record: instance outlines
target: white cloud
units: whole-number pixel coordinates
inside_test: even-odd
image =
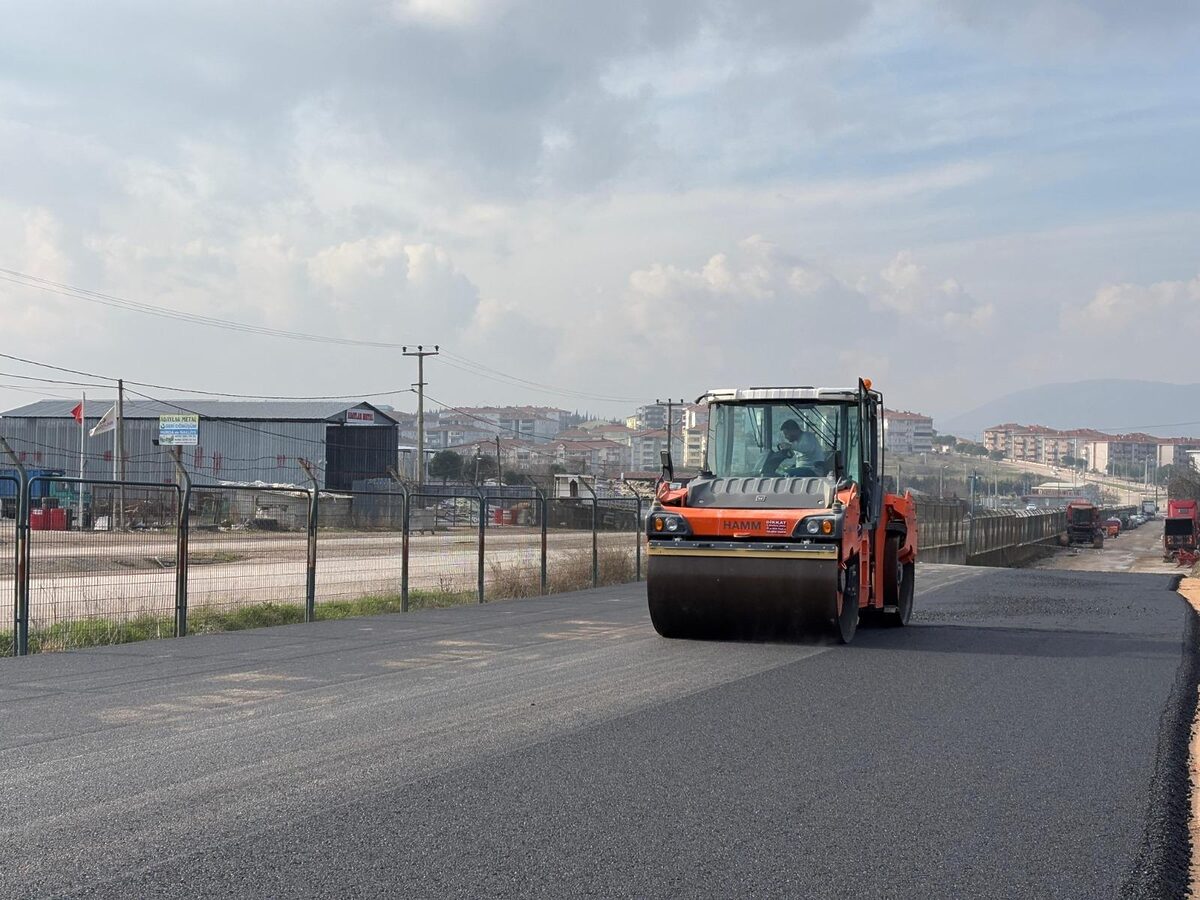
[[[1200,275],[1186,281],[1166,281],[1145,285],[1126,283],[1107,285],[1099,289],[1091,300],[1078,311],[1080,325],[1090,330],[1102,332],[1120,332],[1132,325],[1171,326],[1174,320],[1174,325],[1186,327],[1187,320],[1194,319],[1200,307]]]
[[[397,0],[393,8],[396,15],[401,21],[410,21],[430,25],[460,27],[476,23],[485,13],[505,5],[502,0]]]
[[[902,315],[910,324],[943,332],[946,337],[961,338],[986,330],[993,318],[995,308],[990,304],[978,302],[953,278],[936,278],[907,251],[900,251],[880,273],[881,285],[874,297],[877,305]]]

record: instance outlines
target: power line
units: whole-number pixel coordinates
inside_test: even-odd
[[[411,388],[401,388],[383,391],[350,393],[346,394],[307,396],[285,395],[267,395],[212,391],[136,381],[125,379],[126,384],[158,390],[166,390],[199,395],[251,400],[308,401],[337,400],[387,396],[412,392]],[[0,353],[0,357],[25,364],[112,382],[118,380],[104,375],[66,368],[19,357],[10,354]],[[44,383],[90,387],[111,387],[112,384],[51,379],[6,373],[0,375]]]
[[[381,349],[402,350],[405,344],[401,343],[346,338],[280,329],[171,309],[43,278],[7,268],[0,268],[0,281],[122,310],[178,321],[239,332],[308,342]],[[564,388],[514,376],[457,354],[447,354],[454,361],[446,360],[451,367],[490,380],[557,395],[608,402],[636,402],[635,398],[610,397],[595,393]]]

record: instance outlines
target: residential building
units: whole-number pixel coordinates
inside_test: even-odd
[[[885,446],[888,451],[911,454],[933,452],[933,418],[917,413],[884,409],[884,434]]]
[[[602,438],[571,438],[551,441],[548,447],[555,455],[558,462],[566,467],[570,472],[596,474],[614,476],[629,468],[630,450],[623,444]]]
[[[667,431],[663,429],[644,429],[633,433],[631,440],[631,469],[638,471],[651,471],[661,468],[661,451],[667,448]],[[686,467],[681,462],[683,455],[682,437],[677,429],[672,435],[671,448],[673,461],[682,468]]]
[[[630,428],[638,430],[650,430],[665,429],[667,418],[667,405],[649,404],[639,408],[633,418],[635,423],[631,425],[627,419],[626,423]],[[673,408],[678,409],[677,405]]]
[[[681,436],[681,462],[683,467],[690,469],[700,469],[703,464],[708,430],[709,408],[706,404],[685,406],[683,413]]]

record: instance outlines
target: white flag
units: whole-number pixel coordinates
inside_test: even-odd
[[[116,428],[116,405],[114,404],[101,418],[95,427],[89,431],[89,436],[94,437],[98,435],[112,431]]]

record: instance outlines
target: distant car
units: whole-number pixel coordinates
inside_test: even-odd
[[[1036,511],[1040,508],[1034,504],[1027,504],[1026,508],[1025,506],[1026,511]]]
[[[1122,527],[1121,520],[1115,517],[1110,517],[1104,521],[1103,525],[1106,535],[1111,538],[1119,535]]]
[[[1130,517],[1129,523],[1131,527],[1136,528],[1144,524],[1146,520],[1141,514],[1135,514]]]

